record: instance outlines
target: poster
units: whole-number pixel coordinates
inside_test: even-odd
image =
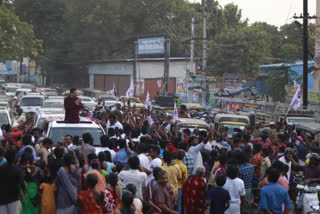
[[[163,88],[161,87],[162,85],[162,80],[158,80],[157,82],[158,88]]]
[[[184,83],[177,83],[176,88],[176,93],[183,93],[184,91]]]
[[[197,93],[193,93],[193,101],[196,102],[197,102],[199,98],[199,94]]]
[[[232,101],[226,101],[226,110],[229,111],[236,111],[234,112],[238,111],[241,111],[242,107],[241,109],[241,103]]]
[[[142,80],[138,81],[136,83],[136,95],[138,96],[142,96],[140,95],[144,94],[144,81]]]

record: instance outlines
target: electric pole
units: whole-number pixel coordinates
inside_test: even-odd
[[[191,34],[190,51],[190,59],[191,65],[189,70],[189,74],[187,76],[187,96],[188,102],[190,102],[192,101],[190,96],[189,89],[189,83],[190,73],[193,72],[194,72],[194,43],[195,31],[194,33],[195,27],[195,18],[193,17],[191,21]]]
[[[306,107],[308,106],[308,52],[309,54],[308,45],[308,20],[318,18],[314,16],[309,16],[308,11],[308,0],[303,0],[303,15],[300,15],[299,17],[295,15],[294,18],[297,19],[303,19],[303,106]]]
[[[133,73],[133,77],[134,93],[133,95],[135,98],[136,94],[136,81],[137,65],[137,51],[138,45],[136,40],[134,43],[134,60]],[[140,95],[141,97],[141,94]]]
[[[308,20],[309,16],[308,11],[308,0],[304,0],[303,5],[303,106],[306,107],[308,106]]]
[[[207,29],[206,4],[206,0],[202,0],[203,12],[203,57],[202,61],[203,79],[203,86],[202,101],[204,106],[206,107],[206,103],[207,87],[207,73],[206,69],[207,65]]]
[[[164,89],[164,95],[166,96],[168,93],[169,77],[169,73],[170,57],[170,41],[169,39],[165,39],[165,57],[164,74],[164,86],[163,91]]]

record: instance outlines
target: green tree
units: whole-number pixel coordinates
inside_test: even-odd
[[[26,56],[32,57],[37,55],[38,51],[41,46],[41,42],[35,38],[32,25],[29,25],[28,23],[20,21],[18,17],[10,10],[6,8],[4,4],[0,4],[0,58],[3,60],[11,59],[11,60],[15,59],[19,59]]]
[[[215,75],[221,75],[226,72],[233,73],[239,73],[247,75],[254,75],[258,72],[260,64],[270,62],[271,52],[271,38],[269,34],[265,31],[261,31],[258,27],[254,26],[249,26],[251,27],[233,28],[229,29],[223,32],[216,36],[215,40],[210,45],[208,61],[209,67],[209,72]]]

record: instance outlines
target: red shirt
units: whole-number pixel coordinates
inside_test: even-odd
[[[79,123],[80,119],[79,114],[79,112],[82,108],[83,110],[83,106],[81,102],[80,103],[78,106],[75,102],[76,99],[74,99],[69,96],[67,97],[66,97],[64,101],[65,113],[65,121],[73,123]]]

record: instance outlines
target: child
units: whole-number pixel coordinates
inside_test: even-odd
[[[218,175],[216,178],[216,181],[217,187],[212,188],[208,190],[207,196],[207,200],[210,201],[210,214],[224,214],[224,213],[230,206],[230,199],[231,199],[229,194],[228,191],[222,188],[226,182],[226,177],[222,175]]]
[[[54,179],[50,175],[47,179],[47,182],[41,184],[40,186],[40,190],[42,190],[41,207],[41,213],[44,214],[55,214],[56,212],[56,205],[55,198],[56,184],[53,183]]]

